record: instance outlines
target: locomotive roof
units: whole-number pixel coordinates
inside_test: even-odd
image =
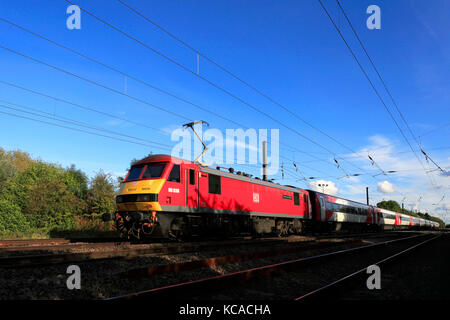
[[[299,188],[288,186],[281,185],[268,181],[261,180],[240,175],[233,173],[226,172],[211,168],[203,167],[205,166],[200,166],[201,170],[201,172],[204,172],[213,174],[233,179],[250,182],[256,184],[262,185],[275,188],[299,193],[306,190]]]
[[[338,199],[344,200],[349,202],[352,203],[360,205],[360,206],[369,207],[369,206],[377,208],[376,206],[367,205],[367,204],[344,198],[331,195],[330,195],[316,191],[307,189],[309,190],[306,191],[311,191],[317,194],[324,195],[322,196],[332,197]]]
[[[140,160],[134,163],[133,166],[151,163],[152,162],[172,162],[170,161],[181,162],[191,164],[194,162],[187,160],[186,160],[169,155],[161,154],[157,154],[155,155],[151,155]]]
[[[281,189],[288,191],[298,192],[304,191],[304,189],[294,187],[290,186],[285,186],[281,185],[271,182],[248,177],[243,176],[235,173],[230,173],[212,168],[207,167],[196,163],[199,167],[200,171],[230,178],[253,183]],[[172,161],[181,163],[194,164],[194,162],[171,156],[171,155],[158,154],[154,155],[151,155],[138,161],[132,165],[135,166],[146,164],[153,162],[170,162]]]

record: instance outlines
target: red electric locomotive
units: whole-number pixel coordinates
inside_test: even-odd
[[[280,235],[291,233],[301,233],[305,220],[312,220],[311,209],[308,191],[297,188],[281,185],[251,177],[245,173],[213,169],[188,161],[165,155],[152,155],[134,164],[122,183],[116,201],[118,210],[115,216],[117,226],[120,230],[138,238],[145,236],[181,238],[186,235],[213,234],[221,233],[230,234],[254,233],[261,234],[275,232]]]
[[[214,169],[167,155],[153,155],[133,164],[122,184],[116,198],[117,210],[114,216],[117,228],[130,237],[141,238],[145,237],[180,238],[196,235],[210,235],[265,234],[274,233],[279,235],[298,234],[307,229],[318,231],[338,231],[346,229],[352,231],[375,231],[385,229],[402,229],[426,226],[434,227],[435,223],[412,217],[356,202],[313,191],[282,185],[252,177],[242,172],[234,172],[231,168],[225,171],[220,168]],[[108,214],[103,219],[108,220]]]

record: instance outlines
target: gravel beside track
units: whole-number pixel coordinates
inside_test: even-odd
[[[205,249],[201,251],[177,254],[163,254],[156,256],[147,255],[131,258],[120,258],[105,260],[81,262],[77,263],[81,269],[81,290],[68,290],[66,286],[67,276],[66,271],[71,262],[43,267],[25,267],[17,269],[12,268],[3,270],[0,274],[0,299],[99,299],[127,294],[138,291],[226,273],[283,261],[356,246],[362,244],[354,242],[350,236],[345,239],[328,238],[320,241],[332,243],[328,248],[307,248],[313,237],[299,237],[297,242],[303,241],[306,248],[293,253],[240,262],[173,273],[158,274],[148,278],[138,278],[132,279],[124,277],[122,273],[131,269],[193,261],[215,257],[240,254],[247,254],[270,249],[285,248],[287,244],[298,245],[293,238],[271,243],[257,240],[253,245],[218,246],[210,250]],[[363,240],[363,244],[373,243],[398,237],[398,234],[391,233],[393,234],[369,235],[367,240]]]
[[[343,300],[446,300],[450,300],[450,233],[448,232],[427,245],[422,246],[405,256],[400,263],[392,263],[385,266],[381,266],[381,290],[367,290],[365,282],[353,282],[339,290],[338,300]]]
[[[355,251],[353,254],[338,255],[325,259],[321,259],[303,264],[299,264],[294,268],[273,273],[267,278],[258,277],[239,285],[222,288],[216,292],[210,292],[207,294],[201,291],[196,291],[190,295],[190,299],[207,300],[292,300],[331,283],[356,271],[366,267],[378,261],[405,249],[424,240],[432,238],[433,235],[425,235],[424,237],[408,240],[396,242],[388,245],[375,247],[368,250]],[[340,290],[337,294],[320,296],[319,299],[326,300],[335,300],[339,299]],[[359,284],[360,288],[364,287],[367,292],[366,282],[368,275],[363,275]],[[425,243],[424,248],[431,247]],[[365,299],[354,296],[354,299]],[[414,266],[409,266],[414,270]],[[185,297],[180,296],[181,300]]]

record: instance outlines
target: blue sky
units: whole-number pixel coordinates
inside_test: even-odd
[[[365,187],[369,186],[372,203],[385,199],[404,200],[406,207],[430,211],[450,222],[446,209],[450,209],[449,179],[435,171],[431,173],[433,185],[358,67],[317,1],[156,1],[126,0],[127,3],[183,40],[351,149],[362,154],[357,158],[347,149],[306,125],[201,58],[199,74],[229,91],[347,160],[338,160],[348,174],[371,173],[357,177],[337,179],[345,174],[334,165],[333,155],[260,114],[175,65],[82,12],[80,30],[66,29],[66,0],[0,2],[0,17],[64,45],[169,92],[252,128],[280,129],[280,142],[308,153],[292,152],[281,146],[280,152],[285,170],[284,180],[280,172],[275,178],[280,183],[312,188],[320,180],[329,183],[328,192],[360,201],[365,201]],[[169,114],[133,99],[34,62],[0,48],[0,80],[98,110],[145,126],[138,125],[82,109],[0,83],[0,105],[17,108],[13,103],[117,132],[167,145],[168,149],[133,144],[52,126],[0,113],[0,146],[6,149],[22,149],[34,157],[68,166],[73,163],[91,176],[100,169],[115,175],[123,174],[131,159],[143,157],[149,153],[169,153],[174,143],[167,133],[187,122],[184,118],[208,121],[211,127],[224,131],[238,126],[200,110],[55,46],[0,20],[1,40],[0,45],[40,60],[144,101],[171,110]],[[450,170],[450,126],[441,127],[449,122],[450,84],[448,80],[450,65],[450,32],[448,16],[450,5],[448,1],[343,1],[342,5],[383,77],[413,132],[429,155],[444,169]],[[196,55],[116,1],[80,0],[77,4],[194,71],[198,68]],[[380,92],[415,149],[420,150],[395,110],[334,1],[329,0],[324,3]],[[381,7],[381,30],[368,30],[366,8],[373,3]],[[368,152],[383,170],[397,170],[398,174],[371,176],[380,172],[367,159]],[[305,176],[321,178],[303,182],[292,164],[293,159]],[[255,175],[259,175],[259,166],[235,166]],[[0,111],[34,118],[38,117],[1,107]],[[426,168],[436,169],[418,152]],[[88,131],[109,134],[84,128]],[[50,122],[54,120],[38,118]]]

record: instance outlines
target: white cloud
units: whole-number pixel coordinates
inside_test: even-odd
[[[379,182],[378,182],[377,186],[378,186],[377,190],[380,192],[385,193],[391,193],[395,192],[394,188],[392,184],[386,180],[385,181]]]
[[[404,202],[407,209],[421,209],[432,215],[439,216],[446,222],[450,224],[450,214],[446,214],[445,210],[439,210],[435,203],[439,202],[444,194],[448,193],[449,183],[449,172],[442,173],[437,170],[430,171],[437,168],[431,162],[427,162],[420,151],[415,152],[429,173],[427,176],[424,169],[415,156],[404,142],[400,140],[392,140],[381,135],[375,135],[370,137],[367,145],[357,149],[357,153],[344,155],[351,161],[357,163],[366,171],[373,175],[377,181],[367,176],[361,176],[361,182],[365,182],[371,191],[373,203],[381,201],[383,197],[387,200],[394,200],[400,203]],[[440,165],[444,170],[448,170],[449,160],[448,153],[443,151],[439,152],[434,151],[432,156],[434,161]],[[361,192],[346,185],[341,191],[342,195],[354,200]],[[378,166],[385,171],[395,170],[397,173],[382,175],[380,169],[371,164],[367,156],[368,154],[372,157]]]
[[[443,203],[437,207],[436,210],[445,211],[450,210],[450,203]]]
[[[327,193],[325,194],[335,195],[338,193],[338,189],[332,181],[318,180],[317,181],[313,181],[308,183],[309,186],[312,190]]]

